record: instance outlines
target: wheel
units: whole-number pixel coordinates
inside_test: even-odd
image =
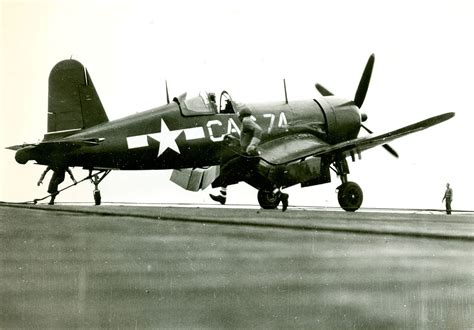
[[[280,202],[280,198],[271,191],[265,190],[259,190],[257,195],[258,201],[260,205],[263,209],[273,209],[277,208],[277,207]]]
[[[101,203],[101,195],[100,190],[94,190],[94,195],[95,205],[100,205]]]
[[[341,184],[338,188],[338,200],[341,207],[346,211],[353,212],[360,208],[363,201],[363,193],[360,187],[357,183],[353,182],[348,182]]]

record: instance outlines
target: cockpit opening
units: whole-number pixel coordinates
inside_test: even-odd
[[[219,112],[223,114],[231,114],[235,113],[234,107],[233,104],[232,99],[228,92],[224,90],[221,94],[220,97],[220,103]]]
[[[179,105],[181,112],[183,116],[195,116],[220,114],[231,114],[235,113],[234,108],[233,101],[227,91],[223,91],[220,96],[220,100],[219,109],[217,106],[215,93],[201,92],[196,96],[188,97],[186,92],[175,99],[174,97],[173,101]]]

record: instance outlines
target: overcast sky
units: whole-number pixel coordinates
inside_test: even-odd
[[[350,180],[358,182],[364,190],[364,207],[440,208],[446,182],[450,182],[454,190],[453,208],[474,209],[473,196],[470,188],[473,182],[471,146],[473,121],[474,59],[473,39],[474,23],[474,2],[468,0],[430,1],[156,1],[16,1],[0,0],[0,54],[1,64],[0,87],[0,134],[3,147],[42,139],[47,123],[47,92],[49,71],[58,61],[72,57],[87,66],[110,120],[162,105],[166,102],[164,82],[167,78],[171,97],[187,91],[229,91],[234,100],[242,102],[284,100],[282,79],[286,77],[289,100],[314,98],[318,95],[313,84],[319,82],[337,95],[352,100],[368,56],[375,52],[376,59],[371,83],[363,108],[368,115],[367,126],[377,133],[383,133],[441,113],[456,111],[456,118],[435,127],[390,143],[401,156],[397,160],[380,147],[362,153],[362,161],[350,162]],[[127,172],[112,172],[101,185],[103,200],[119,202],[158,202],[209,203],[208,192],[187,192],[169,181],[170,171]],[[0,201],[23,201],[46,195],[47,184],[36,188],[36,183],[44,167],[32,164],[20,165],[14,162],[14,151],[2,149],[0,153]],[[290,194],[290,205],[338,206],[335,190],[340,183],[334,175],[331,184],[306,188],[293,187],[287,190]],[[245,184],[229,187],[229,203],[256,203],[256,191]],[[60,195],[58,201],[92,201],[93,186],[87,182]],[[87,172],[75,167],[76,178],[83,178]]]

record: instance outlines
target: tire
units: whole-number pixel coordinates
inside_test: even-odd
[[[348,182],[341,184],[338,188],[338,200],[340,205],[342,209],[349,212],[353,212],[359,209],[362,204],[363,200],[363,194],[362,190],[358,184],[354,182]]]
[[[279,196],[274,194],[272,191],[264,190],[259,190],[257,196],[258,201],[260,205],[263,209],[275,209],[277,208],[280,201]]]
[[[99,190],[94,190],[94,197],[95,205],[100,205],[101,203],[101,194]]]

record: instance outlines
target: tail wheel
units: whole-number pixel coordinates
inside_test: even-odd
[[[259,190],[257,195],[258,201],[260,205],[263,209],[275,209],[277,208],[280,201],[279,196],[275,194],[271,191],[265,190]]]
[[[100,205],[101,203],[101,195],[100,190],[94,190],[94,194],[93,192],[94,197],[95,205]]]
[[[353,182],[345,182],[338,187],[338,200],[341,207],[346,211],[353,212],[360,208],[363,201],[363,193],[360,187],[357,183]]]

